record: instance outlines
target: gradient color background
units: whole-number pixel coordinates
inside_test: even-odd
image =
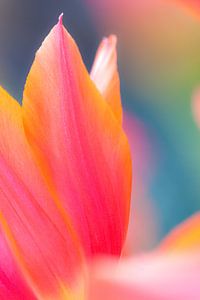
[[[24,82],[35,53],[44,38],[56,22],[60,13],[64,12],[64,22],[78,45],[89,70],[98,44],[102,37],[113,32],[118,36],[118,47],[122,97],[124,110],[129,113],[125,123],[130,137],[133,154],[133,168],[134,172],[133,189],[133,212],[131,217],[132,229],[129,234],[128,247],[134,250],[149,248],[155,244],[174,226],[200,208],[200,133],[193,119],[191,106],[192,96],[195,90],[200,84],[200,19],[174,1],[148,0],[63,0],[56,1],[50,0],[0,0],[0,83],[14,96],[21,99]]]

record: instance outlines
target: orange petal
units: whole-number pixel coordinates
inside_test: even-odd
[[[116,43],[117,41],[116,36],[112,35],[110,37],[104,38],[99,47],[97,51],[96,55],[91,71],[90,75],[92,79],[103,96],[105,100],[109,103],[117,119],[118,119],[121,125],[122,121],[122,112],[120,92],[120,85],[119,76],[117,68],[117,62]]]
[[[120,254],[126,234],[129,215],[129,207],[131,183],[131,163],[129,147],[126,136],[109,106],[98,91],[91,79],[83,63],[76,45],[70,35],[64,28],[60,17],[59,23],[52,30],[37,53],[25,86],[23,104],[23,113],[26,135],[35,155],[42,166],[42,171],[46,178],[48,185],[53,187],[70,216],[76,231],[79,235],[85,251],[89,256],[98,253],[105,253]]]
[[[200,287],[199,283],[200,273],[200,254],[191,252],[193,253],[170,255],[155,255],[153,254],[141,256],[133,259],[122,260],[120,264],[114,261],[100,261],[92,268],[89,285],[88,300],[108,300],[112,299],[119,300],[131,300],[135,299],[140,300],[190,300],[188,299],[196,300],[200,299]]]
[[[159,250],[164,251],[170,251],[193,250],[199,249],[200,251],[200,213],[198,213],[193,216],[174,229],[164,240],[161,244],[159,248]]]
[[[75,273],[80,264],[79,250],[75,240],[74,234],[69,221],[61,214],[61,210],[57,205],[56,201],[51,196],[45,184],[45,180],[40,173],[37,163],[33,157],[28,143],[25,136],[22,119],[22,110],[18,103],[14,100],[2,89],[0,89],[0,184],[0,222],[7,241],[23,275],[32,287],[38,298],[52,296],[52,300],[59,295],[61,288],[61,284],[71,288],[72,281],[75,277]]]

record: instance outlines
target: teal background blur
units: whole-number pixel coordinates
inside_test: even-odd
[[[145,189],[145,198],[148,198],[148,205],[142,204],[142,210],[148,210],[149,202],[154,212],[142,217],[151,219],[143,221],[140,226],[148,226],[155,221],[157,228],[154,236],[148,245],[144,243],[143,247],[150,247],[159,240],[177,224],[196,211],[200,209],[200,133],[194,121],[191,106],[193,92],[200,84],[200,21],[186,10],[169,1],[149,0],[143,1],[123,0],[92,0],[42,0],[0,0],[0,82],[11,94],[21,101],[24,83],[36,51],[44,38],[56,22],[60,13],[64,12],[64,23],[78,44],[87,68],[90,69],[98,44],[103,36],[113,32],[118,35],[119,66],[121,81],[121,88],[124,110],[128,112],[129,117],[138,122],[129,122],[129,132],[135,132],[134,126],[142,126],[143,135],[137,135],[132,144],[134,165],[134,142],[139,143],[143,150],[136,155],[138,160],[145,164],[137,166],[140,173],[140,179],[141,189]],[[151,235],[147,228],[143,228],[146,235]],[[133,202],[137,200],[133,194]]]

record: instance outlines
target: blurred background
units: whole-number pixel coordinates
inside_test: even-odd
[[[191,107],[193,94],[200,84],[200,20],[198,14],[174,1],[163,0],[27,0],[0,0],[0,84],[21,102],[24,83],[36,51],[45,37],[56,22],[60,13],[64,12],[64,23],[78,44],[86,66],[90,70],[96,49],[102,37],[112,33],[116,34],[118,38],[118,61],[121,80],[121,91],[124,110],[124,126],[128,134],[132,149],[133,163],[133,184],[131,224],[127,244],[127,252],[150,249],[177,224],[196,211],[200,209],[200,132],[194,120]]]

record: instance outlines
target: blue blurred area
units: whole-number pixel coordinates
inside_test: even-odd
[[[200,137],[198,129],[193,126],[196,136],[196,145],[192,137],[186,148],[182,148],[181,140],[184,136],[177,136],[175,129],[171,132],[164,120],[165,111],[157,111],[148,97],[144,100],[141,96],[133,92],[134,89],[132,89],[124,84],[122,87],[122,98],[126,100],[124,104],[126,110],[137,116],[144,124],[148,130],[150,141],[155,144],[151,146],[158,151],[156,171],[149,175],[149,183],[148,190],[151,200],[157,209],[160,228],[158,230],[158,240],[162,239],[170,230],[200,209],[200,183],[199,185],[200,173],[198,162],[194,164],[195,158],[191,157],[194,151],[194,146],[197,152],[199,148]],[[177,127],[180,126],[177,119]],[[185,133],[185,139],[187,139],[187,135]]]
[[[51,0],[45,0],[41,1],[37,0],[17,0],[1,0],[0,3],[0,81],[3,86],[11,92],[11,94],[19,99],[21,99],[26,76],[34,58],[35,53],[43,40],[50,30],[57,22],[59,16],[63,11],[64,15],[63,21],[65,25],[73,36],[74,36],[81,50],[82,55],[87,66],[90,67],[98,42],[98,36],[91,18],[89,18],[87,9],[80,0],[75,0],[68,1],[64,0],[55,1]]]

